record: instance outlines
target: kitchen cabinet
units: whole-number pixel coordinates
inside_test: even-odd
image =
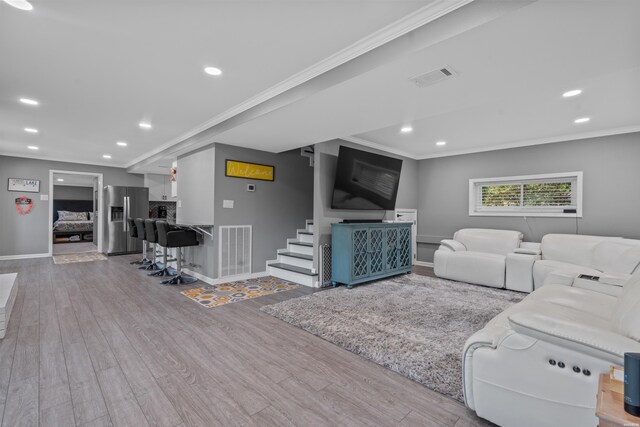
[[[178,197],[171,197],[171,188],[170,175],[154,174],[145,174],[144,185],[149,188],[149,201],[176,201]]]

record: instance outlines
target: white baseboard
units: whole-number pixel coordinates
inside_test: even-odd
[[[413,264],[415,265],[427,267],[433,267],[433,263],[432,262],[418,261],[414,261]]]
[[[235,281],[244,280],[261,277],[267,276],[269,274],[265,271],[254,273],[250,273],[219,278],[214,279],[186,268],[183,268],[183,272],[192,276],[208,284],[213,285]]]
[[[34,258],[41,258],[48,257],[52,256],[48,253],[41,253],[37,254],[28,254],[16,255],[0,256],[0,261],[9,260],[29,259]]]

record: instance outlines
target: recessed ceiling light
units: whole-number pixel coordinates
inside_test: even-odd
[[[206,73],[213,76],[219,76],[223,73],[222,72],[219,68],[213,67],[205,67],[204,69],[205,73]]]
[[[36,146],[28,146],[27,148],[31,150],[37,150],[40,148]]]
[[[445,141],[440,141],[436,142],[436,145],[439,146],[443,146],[447,144],[447,142]]]
[[[579,118],[575,120],[574,119],[574,123],[578,124],[585,123],[590,121],[590,118],[588,117],[582,117],[584,118]]]
[[[58,183],[59,182],[63,182],[65,180],[62,178],[57,178]]]
[[[32,105],[36,106],[39,105],[39,102],[35,100],[27,98],[20,98],[19,101],[25,104]]]
[[[24,128],[24,131],[31,133],[38,133],[38,130],[34,128]]]
[[[119,141],[115,143],[119,146],[126,147],[128,144],[127,143],[122,141]]]
[[[410,126],[405,126],[400,129],[401,134],[402,133],[406,133],[404,134],[411,133],[413,130],[414,129]]]
[[[106,159],[111,159],[112,156],[108,154],[104,154],[102,157]]]
[[[4,2],[18,9],[28,11],[33,9],[33,7],[28,1],[24,0],[4,0]]]
[[[571,90],[564,93],[563,94],[562,96],[566,98],[576,96],[581,94],[583,90],[579,89],[574,89],[576,90]]]
[[[152,125],[149,123],[144,122],[140,122],[139,125],[141,128],[150,129],[152,128]]]

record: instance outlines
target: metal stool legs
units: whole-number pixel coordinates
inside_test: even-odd
[[[145,266],[139,268],[142,269],[153,271],[160,270],[165,266],[161,263],[157,262],[156,247],[157,243],[153,243],[152,250],[153,254],[151,263]]]
[[[188,275],[182,273],[182,247],[176,248],[177,268],[177,275],[171,279],[165,280],[160,283],[168,285],[191,284],[199,280],[198,279]]]
[[[147,258],[147,241],[143,239],[143,251],[142,255],[143,255],[142,259],[139,261],[134,261],[129,264],[133,265],[141,265],[145,266],[150,265],[152,261],[148,259]]]
[[[163,262],[164,268],[161,268],[163,269],[147,274],[150,276],[156,276],[160,277],[165,276],[176,276],[177,274],[177,270],[169,266],[168,265],[167,249],[165,246],[163,249]]]

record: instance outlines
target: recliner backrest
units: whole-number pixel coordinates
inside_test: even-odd
[[[634,272],[640,263],[640,240],[626,239],[618,239],[613,241],[609,240],[601,242],[595,246],[592,256],[593,256],[592,265],[595,269],[605,272],[630,274]]]
[[[493,253],[507,256],[506,255],[518,248],[523,239],[523,235],[520,231],[507,230],[485,229],[460,229],[454,235],[454,240],[458,241],[465,245],[468,251]]]
[[[541,247],[542,259],[547,260],[551,260],[586,266],[591,266],[593,261],[593,255],[595,247],[602,242],[609,241],[622,240],[618,237],[591,236],[587,235],[557,234],[547,234],[542,238]]]
[[[618,298],[611,320],[611,326],[613,330],[627,337],[640,342],[640,271],[636,271],[625,284],[622,294]]]

